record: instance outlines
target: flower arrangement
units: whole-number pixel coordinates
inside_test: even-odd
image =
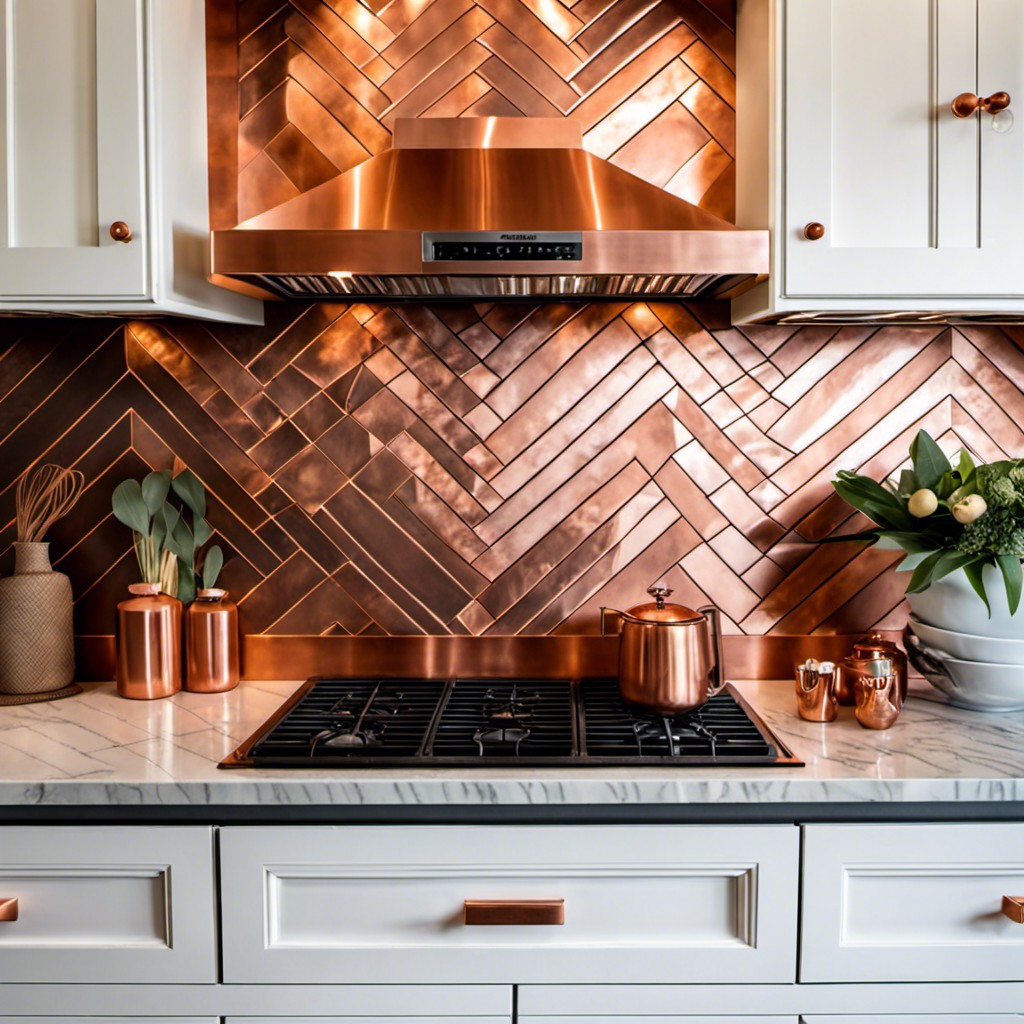
[[[959,451],[955,467],[927,432],[919,431],[910,447],[911,468],[902,470],[898,482],[887,480],[882,483],[849,471],[839,471],[832,485],[843,499],[874,522],[876,528],[834,540],[883,541],[906,551],[915,563],[906,592],[918,593],[959,569],[992,614],[983,579],[984,565],[996,565],[1003,578],[1011,615],[1019,608],[1024,580],[1024,459],[1004,460],[977,466],[966,449]]]

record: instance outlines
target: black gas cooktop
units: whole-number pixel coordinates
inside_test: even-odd
[[[729,685],[696,711],[669,716],[648,713],[623,703],[615,678],[568,680],[534,679],[319,679],[308,681],[269,722],[225,760],[219,767],[300,768],[563,766],[569,767],[641,765],[706,766],[801,765]]]

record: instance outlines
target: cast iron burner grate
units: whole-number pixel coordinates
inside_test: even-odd
[[[317,679],[309,681],[261,730],[225,760],[221,767],[289,768],[562,766],[566,767],[646,765],[707,766],[799,764],[729,686],[696,711],[673,716],[651,714],[623,703],[615,679],[456,679],[447,681],[418,679]]]
[[[252,757],[257,763],[287,766],[286,761],[306,768],[341,759],[412,758],[421,752],[445,685],[439,681],[339,680],[319,680],[252,749]]]
[[[629,757],[707,764],[756,764],[774,761],[780,754],[776,746],[751,718],[728,689],[713,696],[702,708],[683,714],[663,716],[631,708],[622,700],[615,680],[588,679],[581,682],[584,747],[587,755],[603,759]]]
[[[572,757],[575,752],[575,731],[572,687],[563,680],[459,680],[454,682],[440,717],[432,745],[432,756],[442,758],[513,758],[532,761]]]

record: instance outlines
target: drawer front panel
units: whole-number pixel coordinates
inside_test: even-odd
[[[411,828],[224,829],[221,836],[226,981],[233,982],[465,981],[509,983],[535,981],[792,981],[795,972],[796,828],[776,827],[473,828],[420,826]],[[516,908],[497,908],[501,925],[465,925],[465,901],[531,902],[564,900],[564,925],[517,924]]]
[[[801,981],[1024,981],[1024,926],[1001,914],[1002,896],[1024,896],[1024,826],[971,824],[904,826],[808,826],[804,831],[804,889],[803,893]]]
[[[0,900],[16,901],[16,919],[0,921],[0,982],[208,982],[216,979],[212,836],[206,828],[0,828]],[[13,903],[9,903],[7,917],[14,917]]]

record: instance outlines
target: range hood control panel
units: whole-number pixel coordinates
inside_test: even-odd
[[[583,250],[582,232],[479,231],[475,232],[422,232],[424,262],[493,262],[514,261],[545,262],[582,260]]]

